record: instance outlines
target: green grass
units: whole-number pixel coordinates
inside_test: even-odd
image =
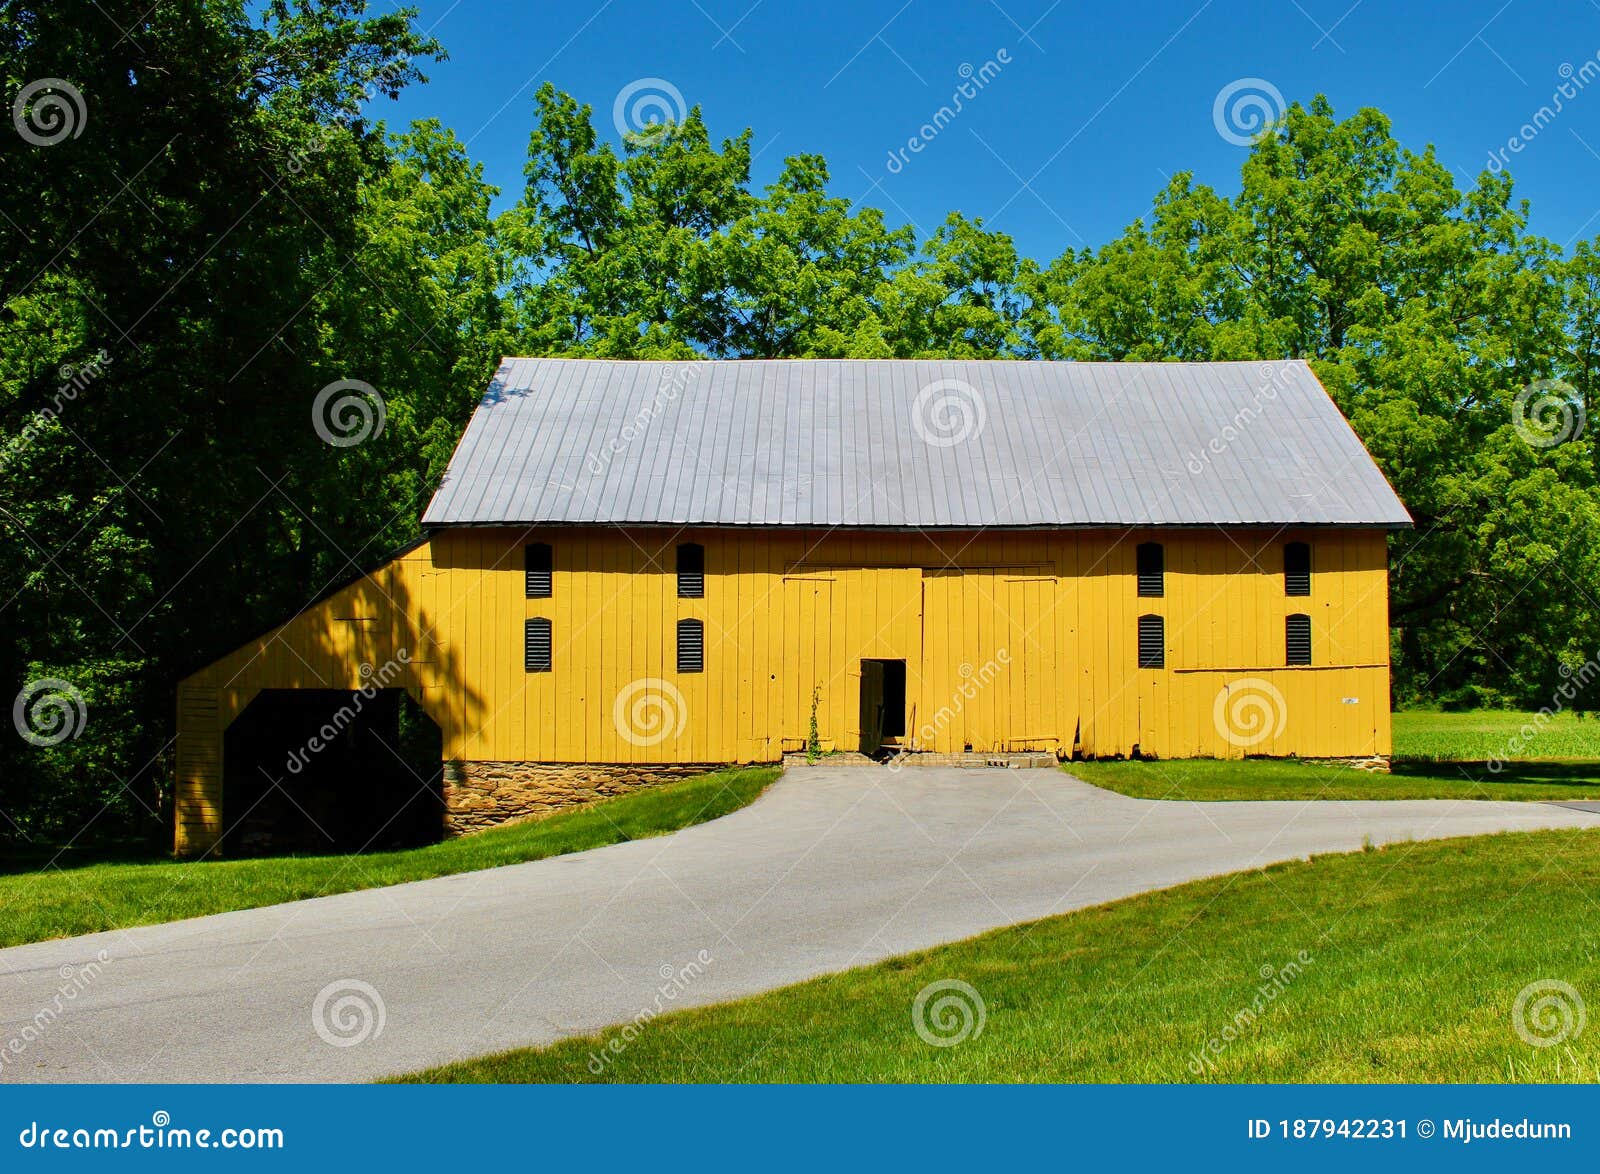
[[[1072,763],[1067,769],[1087,782],[1139,798],[1211,801],[1274,799],[1299,800],[1471,798],[1502,800],[1600,799],[1600,719],[1558,714],[1529,738],[1522,732],[1534,715],[1509,711],[1483,711],[1468,713],[1405,712],[1394,714],[1394,760],[1389,774],[1286,760],[1238,760],[1103,761]],[[1498,771],[1490,763],[1504,758]]]
[[[622,1030],[452,1065],[410,1079],[447,1082],[1255,1081],[1265,1082],[1588,1081],[1600,1080],[1600,1025],[1549,1048],[1532,1047],[1513,1028],[1517,994],[1536,980],[1565,981],[1593,1003],[1600,999],[1600,953],[1594,949],[1595,892],[1600,886],[1600,831],[1560,831],[1457,840],[1324,857],[1195,883],[1010,929],[734,1003],[666,1015],[624,1035]],[[956,1046],[930,1047],[913,1030],[913,1001],[928,984],[953,978],[972,985],[985,1006],[985,1028]],[[1526,1018],[1536,1028],[1543,1015],[1535,999]],[[1221,1052],[1200,1057],[1211,1038]],[[590,1058],[608,1056],[597,1075]]]
[[[529,861],[667,833],[729,813],[752,802],[777,776],[777,767],[726,770],[682,780],[541,819],[507,826],[417,849],[372,854],[149,863],[105,863],[0,876],[0,946],[217,913]]]
[[[1200,760],[1072,762],[1064,768],[1086,782],[1138,798],[1204,801],[1265,800],[1438,799],[1529,800],[1600,800],[1600,764],[1512,763],[1496,775],[1483,763],[1395,762],[1389,774],[1291,761],[1266,759],[1237,761]]]
[[[1398,758],[1450,761],[1487,761],[1497,758],[1524,761],[1583,761],[1600,764],[1600,717],[1579,717],[1569,712],[1554,715],[1546,721],[1521,711],[1484,710],[1461,713],[1406,711],[1394,714],[1394,753]],[[1531,724],[1535,731],[1531,737],[1525,736],[1524,727]]]

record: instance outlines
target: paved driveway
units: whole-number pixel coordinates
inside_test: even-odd
[[[595,1029],[655,1010],[721,1001],[983,931],[1209,875],[1373,843],[1539,828],[1600,827],[1600,814],[1551,804],[1461,801],[1194,803],[1133,800],[1046,770],[825,768],[792,769],[751,808],[678,834],[527,864],[279,906],[0,950],[0,1081],[284,1081],[361,1080]]]

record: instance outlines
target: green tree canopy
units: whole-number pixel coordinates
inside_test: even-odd
[[[0,64],[8,104],[25,90],[74,119],[46,144],[11,137],[0,175],[0,514],[9,556],[0,562],[0,675],[9,689],[56,678],[80,691],[91,715],[78,736],[46,747],[0,738],[0,835],[64,838],[89,827],[163,833],[177,679],[408,538],[486,379],[504,353],[645,357],[949,357],[1081,360],[1309,359],[1417,519],[1392,545],[1395,687],[1403,700],[1451,697],[1543,703],[1567,671],[1594,655],[1600,551],[1595,445],[1586,421],[1600,361],[1600,242],[1565,251],[1532,233],[1508,174],[1485,174],[1464,190],[1430,151],[1407,151],[1375,109],[1340,119],[1324,98],[1293,106],[1250,152],[1232,196],[1177,175],[1117,239],[1042,262],[1020,256],[1009,236],[954,212],[928,236],[836,194],[821,156],[793,155],[763,189],[752,186],[751,132],[714,142],[700,110],[614,144],[597,132],[590,107],[546,84],[534,98],[525,191],[506,212],[453,132],[431,120],[394,133],[374,113],[443,53],[405,10],[372,14],[361,0],[206,0],[188,5],[99,0],[120,39],[39,0],[0,0]],[[357,444],[312,409],[327,388],[340,388]]]

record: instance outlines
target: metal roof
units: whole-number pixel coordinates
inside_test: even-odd
[[[504,360],[458,446],[423,520],[424,526],[604,523],[913,528],[1266,525],[1409,526],[1410,515],[1305,362],[1158,363],[902,360],[631,361],[511,358]]]

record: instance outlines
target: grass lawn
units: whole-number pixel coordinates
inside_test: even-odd
[[[107,863],[0,875],[0,946],[166,921],[393,884],[538,859],[671,832],[727,814],[753,801],[778,775],[777,767],[732,769],[683,780],[537,820],[491,830],[417,849],[373,854],[147,863]]]
[[[1091,783],[1139,798],[1209,800],[1287,799],[1292,800],[1460,798],[1541,800],[1600,799],[1600,719],[1561,714],[1513,751],[1513,744],[1532,715],[1509,711],[1482,711],[1467,713],[1403,712],[1394,715],[1394,760],[1389,775],[1285,760],[1244,760],[1099,761],[1069,764],[1071,773]],[[1497,773],[1488,769],[1491,759],[1516,754]]]
[[[734,1003],[665,1015],[623,1035],[622,1031],[461,1063],[411,1078],[422,1081],[572,1082],[1187,1081],[1269,1082],[1588,1081],[1600,1080],[1600,1025],[1543,1048],[1524,1041],[1514,1023],[1519,992],[1535,981],[1563,981],[1592,1002],[1600,998],[1600,955],[1592,945],[1600,871],[1600,831],[1559,831],[1403,845],[1364,853],[1328,856],[1195,883],[1010,929]],[[969,983],[983,1003],[984,1027],[955,1046],[930,1047],[912,1027],[917,993],[942,979]],[[1559,1032],[1559,1008],[1534,991],[1523,1007],[1523,1024],[1539,1039]],[[589,1058],[618,1041],[597,1076]]]
[[[1459,713],[1407,711],[1394,714],[1394,752],[1397,757],[1408,759],[1487,761],[1498,757],[1517,760],[1578,761],[1600,764],[1600,716],[1581,718],[1569,712],[1554,715],[1545,723],[1536,722],[1533,714],[1518,711],[1484,710]],[[1523,728],[1531,723],[1536,731],[1530,738],[1524,734]],[[1520,740],[1520,745],[1512,746],[1513,739]]]

